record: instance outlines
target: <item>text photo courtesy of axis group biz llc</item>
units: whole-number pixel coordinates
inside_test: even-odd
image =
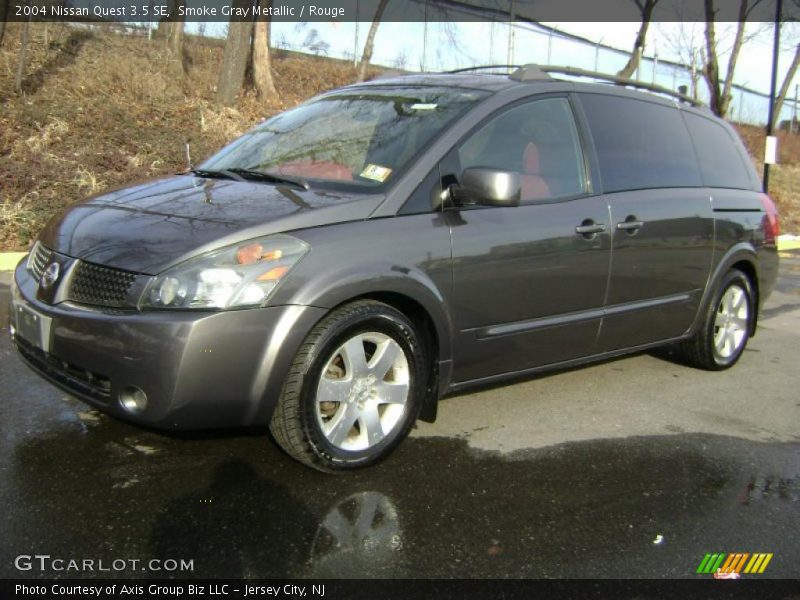
[[[800,447],[800,191],[800,6],[796,0],[10,0],[0,4],[0,547],[0,598],[257,598],[755,598],[791,599],[800,596]]]

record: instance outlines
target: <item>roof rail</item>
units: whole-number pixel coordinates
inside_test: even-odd
[[[675,98],[690,105],[701,107],[705,105],[702,101],[663,86],[579,68],[566,66],[555,66],[531,64],[521,65],[484,65],[462,68],[445,72],[449,74],[454,74],[492,69],[501,69],[514,70],[508,76],[515,81],[525,82],[550,79],[550,73],[595,79],[633,88],[646,90]]]
[[[483,65],[461,68],[453,70],[445,71],[446,74],[456,74],[477,71],[481,70],[496,69],[503,69],[510,70],[523,68],[519,65],[496,64],[494,65]]]
[[[633,88],[646,90],[672,97],[691,105],[700,107],[705,106],[703,102],[690,96],[660,85],[645,82],[574,67],[562,66],[555,66],[525,65],[510,76],[520,81],[529,80],[515,77],[521,70],[520,77],[524,77],[530,69],[532,74],[538,71],[580,77],[586,77],[606,81]]]

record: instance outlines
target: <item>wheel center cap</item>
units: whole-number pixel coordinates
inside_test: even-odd
[[[359,379],[354,382],[348,402],[362,405],[371,398],[371,391],[376,381],[375,375],[369,375]]]

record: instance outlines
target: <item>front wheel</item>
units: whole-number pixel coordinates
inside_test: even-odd
[[[703,323],[693,337],[681,343],[678,348],[679,355],[690,365],[709,370],[721,370],[731,367],[737,362],[744,350],[753,328],[756,306],[751,282],[744,273],[736,269],[731,269],[723,278],[711,301],[705,310]]]
[[[322,471],[348,470],[372,464],[387,456],[407,434],[417,417],[423,401],[427,369],[423,346],[413,323],[404,315],[388,305],[373,301],[361,301],[336,309],[312,330],[295,358],[270,424],[271,431],[278,444],[293,458]]]

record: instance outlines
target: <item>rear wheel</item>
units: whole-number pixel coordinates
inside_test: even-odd
[[[681,343],[678,347],[678,355],[691,365],[709,370],[721,370],[731,367],[737,362],[744,350],[751,333],[756,311],[751,281],[744,273],[736,269],[732,269],[725,275],[705,311],[703,323],[693,337]]]
[[[416,419],[422,402],[426,377],[426,360],[419,336],[410,320],[390,306],[374,301],[360,301],[335,310],[312,330],[295,358],[270,425],[273,435],[280,446],[295,459],[323,471],[347,470],[372,464],[387,456],[406,435]]]

